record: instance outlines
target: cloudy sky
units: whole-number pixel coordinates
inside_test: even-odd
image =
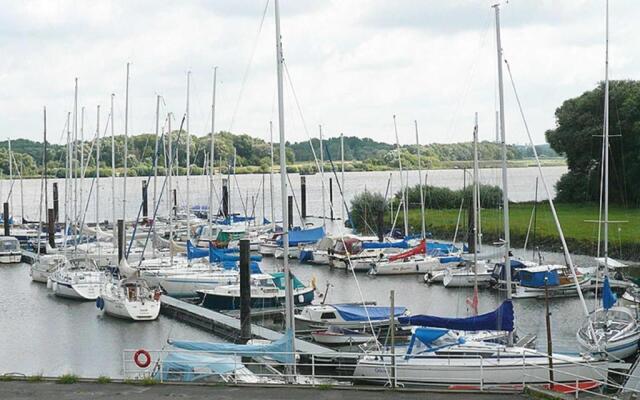
[[[79,104],[86,107],[85,137],[94,136],[96,104],[108,109],[110,93],[116,93],[115,132],[124,131],[125,63],[131,62],[130,101],[130,133],[152,132],[155,125],[155,95],[163,95],[162,115],[173,111],[178,121],[185,111],[186,73],[191,70],[191,131],[199,135],[210,131],[212,66],[218,66],[216,130],[229,130],[267,139],[269,120],[277,120],[275,68],[273,0],[267,5],[266,0],[140,0],[134,1],[0,0],[0,108],[0,138],[42,138],[42,107],[47,105],[50,141],[61,142],[67,112],[72,110],[74,77],[79,77]],[[321,123],[326,136],[355,135],[393,143],[393,114],[397,115],[400,142],[414,143],[413,119],[419,122],[421,143],[469,141],[475,112],[479,113],[481,139],[494,139],[497,84],[493,1],[475,0],[333,0],[281,0],[283,46],[289,77],[285,80],[287,141],[299,141],[316,134]],[[554,110],[564,100],[591,89],[604,77],[604,0],[513,0],[501,7],[503,45],[536,143],[544,141],[544,131],[554,126]],[[611,3],[611,79],[638,78],[640,50],[633,39],[640,36],[640,1],[616,0]],[[508,142],[523,143],[527,140],[505,69],[506,114]],[[293,91],[299,100],[301,113],[294,102]]]

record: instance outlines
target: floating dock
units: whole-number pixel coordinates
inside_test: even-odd
[[[231,316],[192,304],[169,296],[163,295],[161,298],[161,309],[163,314],[206,330],[222,338],[238,338],[240,331],[240,320]],[[320,345],[296,338],[295,343],[296,352],[302,355],[313,356],[324,361],[336,361],[339,359],[354,358],[348,355]],[[271,341],[275,341],[282,337],[282,333],[258,325],[252,324],[251,331],[253,337]]]

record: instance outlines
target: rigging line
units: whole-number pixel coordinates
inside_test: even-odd
[[[258,43],[261,32],[263,27],[266,15],[268,10],[269,0],[266,0],[264,8],[258,30],[256,34],[249,59],[243,75],[241,86],[237,100],[235,104],[231,119],[229,128],[229,132],[233,132],[232,131],[235,121],[240,103],[245,89],[252,63],[254,58]]]

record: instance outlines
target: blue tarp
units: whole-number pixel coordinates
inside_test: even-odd
[[[298,259],[300,263],[308,262],[313,260],[313,251],[311,250],[300,250],[300,253]]]
[[[519,274],[520,270],[528,267],[518,260],[514,259],[510,259],[511,269],[511,275],[512,281],[519,281]],[[504,263],[496,263],[494,270],[493,277],[500,280],[506,280],[505,272]]]
[[[414,333],[414,335],[419,341],[428,346],[434,341],[446,334],[449,330],[448,329],[430,328],[417,328]]]
[[[456,256],[442,256],[444,257],[439,257],[439,262],[442,264],[458,262],[462,262],[464,260],[460,257]]]
[[[617,299],[616,295],[612,292],[608,276],[605,276],[603,287],[603,308],[607,310],[614,306],[617,301]]]
[[[197,248],[196,245],[195,247],[189,239],[186,246],[187,248],[187,256],[189,260],[196,258],[200,258],[209,256],[211,250],[207,249]]]
[[[519,273],[520,281],[521,285],[529,287],[539,288],[545,286],[545,276],[547,279],[546,286],[556,286],[560,284],[559,280],[558,271],[555,269],[546,271],[539,271],[533,272],[525,270],[521,270]]]
[[[292,246],[297,246],[298,244],[313,243],[318,241],[324,237],[325,232],[323,227],[319,227],[315,228],[296,230],[290,231],[288,235],[289,245]],[[282,237],[279,237],[276,242],[279,246],[283,245]]]
[[[513,305],[510,300],[505,300],[495,311],[473,317],[461,318],[449,318],[425,315],[418,315],[407,317],[400,317],[398,321],[402,324],[441,328],[469,331],[491,330],[510,331],[514,330],[514,320]]]
[[[369,316],[369,320],[380,320],[389,319],[391,308],[382,306],[366,306],[358,304],[335,304],[337,305],[332,305],[339,313],[345,321],[367,321]],[[406,312],[406,307],[394,307],[394,314],[397,318]]]
[[[220,264],[224,269],[229,270],[235,270],[239,269],[239,263],[235,261],[222,261]],[[258,263],[254,261],[250,261],[250,273],[253,274],[258,274],[262,273]]]
[[[160,369],[154,376],[155,379],[163,381],[174,381],[191,382],[205,379],[213,375],[222,375],[231,373],[237,369],[245,366],[242,363],[229,356],[213,356],[205,354],[196,354],[184,352],[169,352],[160,364]]]
[[[229,261],[239,261],[239,254],[226,251],[221,251],[218,249],[210,248],[209,253],[209,260],[211,263]],[[253,261],[261,261],[263,256],[259,255],[251,255],[250,258]]]
[[[220,354],[229,355],[240,355],[253,357],[256,356],[269,357],[283,363],[293,363],[294,359],[292,342],[294,337],[292,331],[288,331],[278,340],[266,345],[245,345],[226,343],[196,342],[197,341],[176,341],[170,340],[169,344],[181,349],[199,351],[203,351]]]

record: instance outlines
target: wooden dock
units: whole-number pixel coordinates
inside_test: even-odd
[[[164,295],[161,297],[162,313],[176,319],[198,327],[208,331],[219,337],[230,339],[239,337],[240,328],[240,320],[231,316],[189,303],[169,296]],[[344,359],[346,355],[332,349],[316,344],[296,338],[295,343],[296,352],[302,355],[314,356],[320,358],[324,361],[329,360]],[[271,341],[275,341],[281,338],[283,334],[279,332],[257,325],[252,324],[251,330],[253,337]]]

